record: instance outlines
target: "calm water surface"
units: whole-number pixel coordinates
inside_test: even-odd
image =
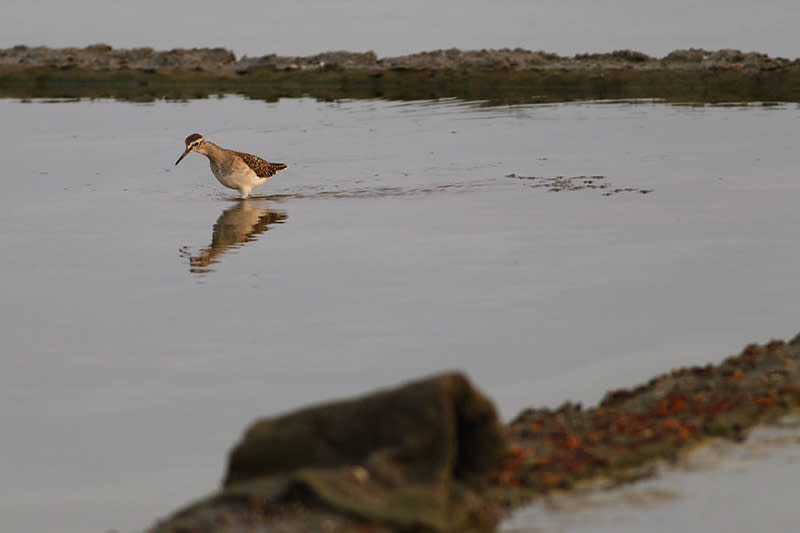
[[[716,362],[753,341],[790,337],[800,330],[800,256],[796,132],[800,111],[797,105],[673,106],[656,102],[604,102],[498,107],[458,101],[416,102],[283,100],[271,104],[230,97],[180,103],[0,101],[0,151],[4,163],[0,183],[1,303],[0,403],[3,531],[135,531],[219,483],[228,449],[251,420],[315,401],[354,394],[446,369],[462,368],[497,402],[506,419],[527,405],[556,405],[567,399],[593,403],[610,387],[628,386],[679,365]],[[219,144],[290,164],[290,169],[256,190],[256,197],[244,203],[214,181],[205,158],[194,154],[175,167],[185,136],[197,130]],[[507,174],[545,179],[593,176],[610,188],[555,192]]]

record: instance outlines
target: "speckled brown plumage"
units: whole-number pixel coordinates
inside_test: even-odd
[[[249,153],[233,152],[238,156],[260,177],[270,177],[286,169],[288,165],[281,163],[274,163],[266,161]]]
[[[248,153],[238,152],[220,147],[213,143],[204,139],[202,135],[195,133],[185,138],[186,149],[175,164],[179,164],[185,156],[192,152],[200,153],[208,158],[212,172],[218,181],[224,186],[239,191],[242,198],[247,198],[254,187],[263,184],[271,177],[287,168],[286,164],[269,162]]]

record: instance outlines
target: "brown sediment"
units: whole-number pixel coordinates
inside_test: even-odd
[[[602,481],[607,486],[632,482],[653,475],[658,464],[677,460],[698,446],[713,439],[743,440],[756,425],[772,422],[800,407],[800,339],[799,335],[789,342],[773,341],[765,345],[750,345],[741,353],[718,364],[679,369],[662,375],[634,388],[610,391],[597,406],[586,409],[577,404],[567,403],[556,409],[539,408],[523,410],[508,426],[511,444],[507,458],[497,476],[480,494],[487,515],[506,514],[551,492],[574,489]],[[340,531],[387,532],[395,530],[387,523],[363,521],[340,514],[313,501],[299,501],[277,505],[251,500],[219,501],[196,509],[189,522],[182,521],[178,530],[170,519],[159,524],[152,531],[283,531],[336,532]]]
[[[773,101],[800,101],[800,61],[735,50],[706,51],[697,49],[677,50],[660,59],[630,50],[565,57],[545,52],[514,49],[463,51],[456,49],[431,51],[396,57],[379,58],[373,53],[330,52],[304,57],[263,56],[237,59],[231,51],[220,48],[160,51],[149,48],[122,50],[101,44],[84,48],[55,49],[23,46],[0,50],[0,96],[19,98],[114,98],[137,101],[198,98],[221,94],[237,94],[270,101],[283,97],[311,96],[320,99],[361,98],[416,99],[454,97],[496,104],[548,102],[582,99],[619,99],[654,98],[690,102]]]
[[[712,438],[742,440],[757,424],[773,421],[800,406],[800,335],[789,343],[774,341],[762,346],[750,345],[740,355],[728,358],[720,364],[679,369],[657,377],[635,388],[609,391],[598,406],[588,409],[568,403],[557,409],[527,409],[510,424],[512,443],[511,456],[499,478],[498,500],[511,507],[554,489],[571,489],[584,482],[601,478],[621,483],[649,476],[656,460],[674,460],[699,444]]]

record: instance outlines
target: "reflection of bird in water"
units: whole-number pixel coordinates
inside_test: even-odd
[[[214,271],[208,266],[220,261],[218,257],[230,249],[234,249],[254,240],[260,234],[266,231],[271,224],[282,223],[287,219],[287,213],[280,211],[274,211],[269,209],[267,202],[246,199],[238,202],[233,206],[223,211],[213,227],[211,245],[201,250],[199,254],[193,255],[187,247],[182,247],[180,251],[183,257],[189,257],[191,272],[201,273]]]
[[[239,152],[222,148],[209,141],[205,140],[202,135],[195,133],[185,139],[186,149],[174,165],[178,165],[185,156],[192,152],[200,153],[208,157],[212,172],[219,182],[226,187],[238,190],[243,198],[247,198],[253,188],[264,183],[272,176],[286,169],[288,165],[281,163],[271,163],[251,154]]]

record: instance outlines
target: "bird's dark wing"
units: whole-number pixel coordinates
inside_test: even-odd
[[[236,152],[237,155],[260,177],[270,177],[286,169],[287,165],[280,163],[271,163],[251,154],[246,153]]]

